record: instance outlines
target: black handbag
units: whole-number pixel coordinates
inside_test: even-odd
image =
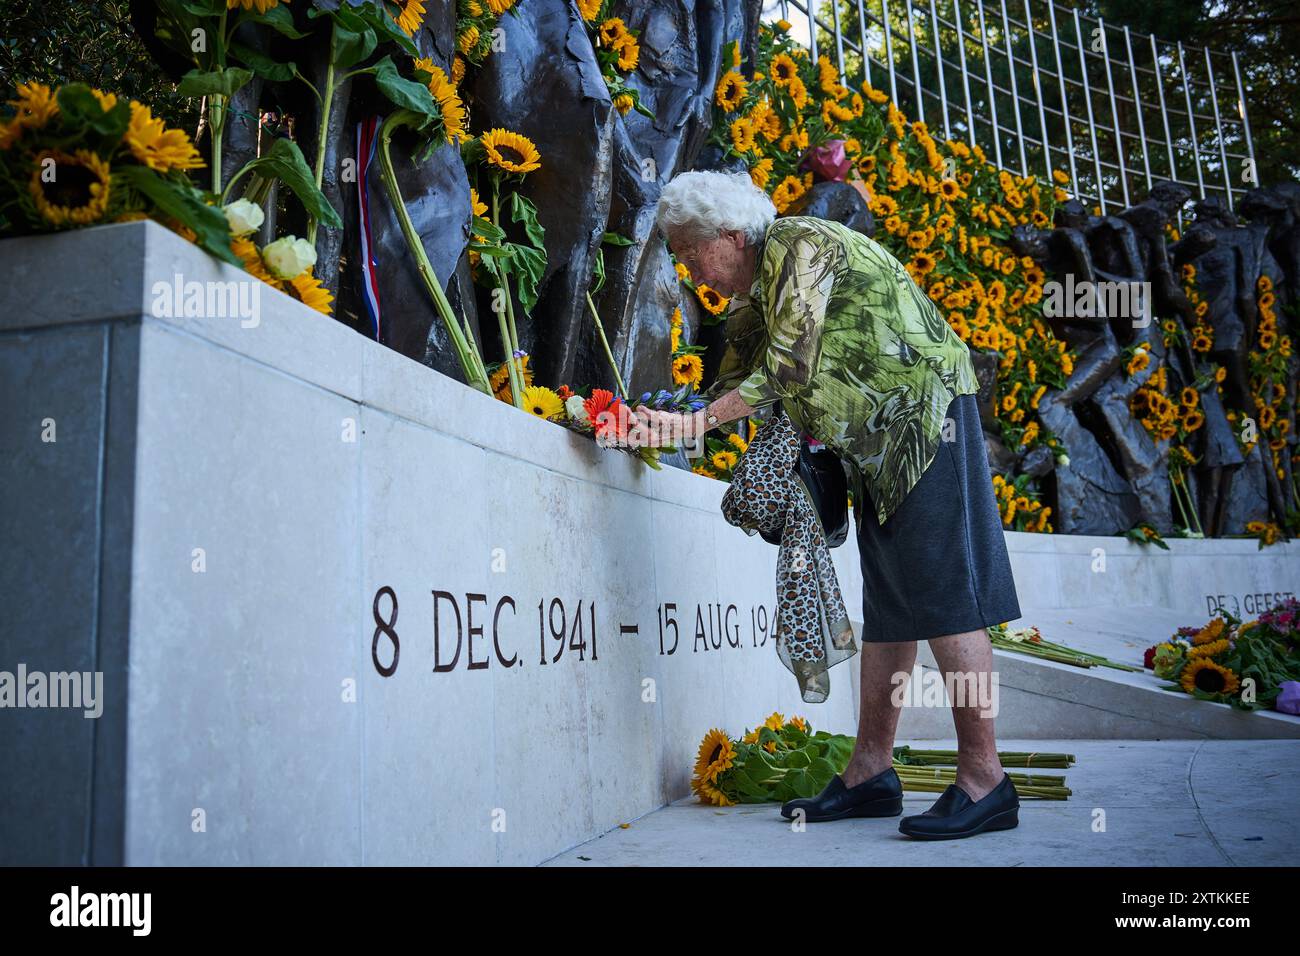
[[[826,446],[815,452],[811,450],[806,437],[801,437],[799,453],[795,470],[805,485],[821,523],[828,548],[833,548],[843,544],[847,538],[849,527],[848,504],[848,483],[843,464],[838,456]],[[776,545],[780,544],[781,534],[779,530],[770,534],[759,529],[764,541]]]

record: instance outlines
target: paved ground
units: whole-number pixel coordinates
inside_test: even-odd
[[[1073,794],[1067,802],[1022,800],[1019,828],[955,841],[914,841],[897,832],[897,818],[851,820],[807,825],[805,832],[793,832],[776,804],[722,808],[703,806],[690,796],[556,856],[544,865],[586,866],[777,865],[954,865],[1189,866],[1294,865],[1300,846],[1300,818],[1295,791],[1300,777],[1300,741],[1045,741],[999,740],[1000,749],[1074,753],[1078,761],[1063,773]],[[903,815],[925,811],[937,795],[906,794]],[[953,749],[954,740],[921,742],[927,749]]]

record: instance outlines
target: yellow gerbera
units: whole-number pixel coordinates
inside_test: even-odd
[[[562,415],[564,411],[564,404],[556,392],[544,386],[533,386],[525,388],[523,396],[523,404],[524,410],[538,417],[545,419],[553,419]]]
[[[508,172],[524,174],[540,168],[540,156],[534,144],[525,136],[502,128],[498,128],[482,135],[481,140],[489,161],[493,165]]]
[[[144,165],[158,172],[167,172],[174,169],[201,169],[205,164],[185,132],[178,129],[166,129],[163,120],[154,118],[149,108],[133,100],[130,105],[131,118],[123,139],[137,160]]]
[[[52,225],[85,225],[99,220],[107,210],[110,188],[110,171],[108,163],[90,150],[77,150],[71,154],[58,150],[43,150],[34,157],[33,170],[29,187],[37,212]],[[53,160],[55,174],[50,182],[45,181],[46,160]]]

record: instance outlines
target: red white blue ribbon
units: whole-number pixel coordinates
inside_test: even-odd
[[[381,118],[373,115],[357,124],[357,177],[360,232],[363,297],[370,324],[370,334],[377,341],[381,341],[381,315],[378,286],[377,268],[372,237],[368,183],[368,173],[376,154],[378,134]]]

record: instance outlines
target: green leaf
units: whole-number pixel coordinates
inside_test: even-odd
[[[214,255],[234,265],[243,265],[230,249],[231,240],[228,223],[220,208],[206,204],[197,189],[182,177],[166,178],[143,166],[128,165],[113,168],[113,175],[118,176],[133,189],[148,199],[160,212],[177,220],[194,231],[199,245]]]
[[[262,53],[238,42],[233,42],[230,47],[230,53],[237,59],[248,67],[257,75],[269,80],[281,82],[292,80],[295,75],[297,66],[293,62],[281,63]]]
[[[225,0],[182,0],[174,4],[163,3],[162,6],[178,6],[197,16],[206,17],[218,17],[226,8]]]
[[[606,273],[604,261],[603,250],[598,248],[595,260],[594,272],[595,280],[594,284],[590,290],[590,294],[594,296],[603,286],[606,280]]]
[[[418,56],[419,52],[412,39],[405,34],[383,5],[371,2],[351,7],[351,12],[366,23],[383,40],[396,43],[413,58]]]
[[[629,238],[613,232],[605,232],[602,237],[602,243],[620,246],[628,246],[635,245],[635,240]]]
[[[119,142],[129,123],[129,101],[124,97],[119,99],[113,109],[105,111],[89,86],[79,83],[62,86],[56,96],[64,124],[86,129]]]
[[[511,216],[514,221],[523,225],[526,233],[533,245],[544,254],[545,248],[545,231],[538,221],[536,208],[532,202],[517,192],[512,192],[511,197]]]
[[[357,31],[344,27],[337,19],[333,26],[334,34],[334,65],[337,70],[346,70],[369,57],[377,45],[377,39],[373,31],[367,28]]]
[[[516,243],[510,243],[507,247],[513,252],[510,260],[511,272],[517,276],[517,290],[520,303],[525,313],[531,312],[538,300],[538,287],[546,268],[546,258],[544,253],[536,249]]]
[[[229,97],[251,79],[253,74],[250,70],[234,67],[229,67],[223,70],[209,71],[191,70],[182,77],[176,90],[182,95],[197,96],[221,95]]]
[[[390,56],[385,56],[371,67],[363,71],[374,75],[376,84],[389,100],[400,108],[405,108],[429,118],[437,118],[441,115],[432,95],[426,86],[401,76]]]
[[[265,13],[245,12],[244,18],[270,27],[289,39],[302,39],[309,35],[298,31],[295,26],[292,15],[286,6],[277,6],[269,9]]]
[[[255,172],[267,178],[276,178],[294,194],[312,216],[327,227],[341,229],[343,225],[342,219],[315,184],[314,176],[297,144],[287,139],[276,137],[267,153],[248,163],[240,172]]]

